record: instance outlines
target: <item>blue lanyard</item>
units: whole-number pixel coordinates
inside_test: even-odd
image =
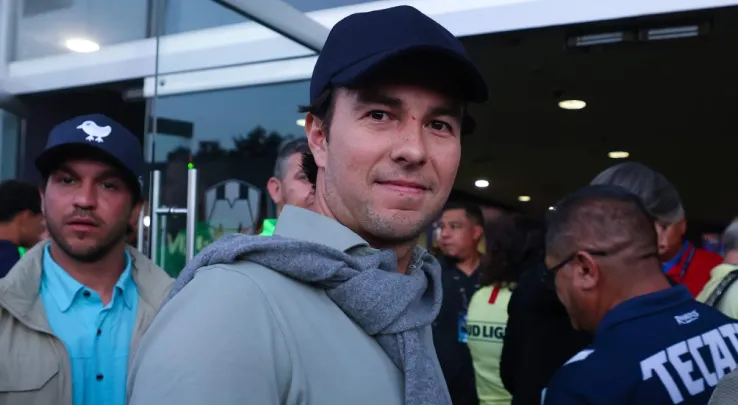
[[[682,267],[680,274],[679,282],[682,282],[690,264],[693,258],[696,249],[695,247],[690,245],[689,248],[689,253]]]

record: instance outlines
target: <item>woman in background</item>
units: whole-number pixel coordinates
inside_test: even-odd
[[[497,221],[488,225],[485,233],[487,253],[480,277],[482,288],[475,293],[469,304],[467,319],[468,345],[474,366],[477,391],[481,405],[510,405],[512,397],[503,384],[500,372],[500,362],[508,318],[507,308],[515,285],[524,268],[534,262],[542,262],[542,231],[536,222],[521,217],[516,217],[512,219]]]

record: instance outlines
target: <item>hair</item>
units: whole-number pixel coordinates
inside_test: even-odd
[[[484,286],[499,284],[510,284],[518,281],[526,263],[536,260],[541,260],[543,252],[543,234],[540,222],[521,216],[517,215],[515,217],[492,222],[485,227],[486,253],[480,276],[480,284]]]
[[[445,212],[451,210],[462,210],[466,213],[467,218],[477,225],[484,226],[485,223],[483,213],[480,207],[476,204],[456,201],[452,201],[447,203],[442,212]]]
[[[274,169],[273,176],[282,181],[287,171],[287,163],[290,157],[297,153],[302,154],[309,152],[309,146],[307,140],[304,136],[300,138],[293,139],[285,142],[281,145],[277,155]]]
[[[38,189],[32,185],[27,183],[15,180],[7,180],[0,183],[0,223],[6,223],[11,221],[20,213],[27,210],[35,214],[41,214],[41,198]]]
[[[658,248],[657,237],[652,217],[637,196],[622,187],[609,185],[591,185],[583,188],[571,194],[555,205],[553,209],[548,211],[546,219],[545,244],[546,254],[562,258],[583,247],[579,241],[585,241],[591,245],[599,245],[610,254],[632,246],[637,250],[639,255],[655,254]]]
[[[729,225],[725,230],[723,234],[723,238],[722,242],[726,252],[732,250],[738,250],[738,218],[735,218]]]
[[[627,162],[610,167],[599,174],[591,181],[591,185],[613,185],[622,187],[638,197],[649,214],[658,221],[672,224],[681,221],[685,215],[681,199],[676,189],[666,177],[641,163],[633,162]]]

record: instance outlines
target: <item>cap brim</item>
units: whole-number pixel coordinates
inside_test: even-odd
[[[415,46],[381,52],[360,60],[337,74],[332,78],[331,83],[338,86],[348,86],[353,84],[398,58],[417,53],[422,54],[426,53],[437,54],[447,58],[457,66],[462,77],[463,91],[467,101],[481,103],[487,101],[489,96],[486,81],[483,75],[476,65],[467,58],[447,49],[434,46]]]
[[[89,143],[67,143],[60,145],[54,146],[43,151],[37,158],[35,162],[36,168],[42,173],[47,173],[64,160],[69,158],[86,157],[93,159],[111,163],[123,169],[128,172],[123,163],[117,158],[108,152]]]

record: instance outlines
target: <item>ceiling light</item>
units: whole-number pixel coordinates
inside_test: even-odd
[[[586,107],[586,102],[581,100],[563,100],[558,103],[558,104],[560,108],[567,110],[580,110]]]
[[[612,151],[608,153],[608,157],[614,159],[621,159],[628,158],[630,154],[626,151]]]
[[[82,38],[71,38],[65,41],[65,46],[69,49],[74,52],[83,53],[88,53],[97,51],[101,48],[97,43],[88,39]]]
[[[532,197],[523,195],[518,197],[518,200],[522,202],[527,202],[531,200],[531,198]]]
[[[485,188],[489,186],[489,181],[482,179],[478,179],[480,180],[476,180],[474,184],[477,188]]]
[[[144,227],[149,227],[150,225],[151,220],[150,216],[145,216],[144,215],[143,222]]]
[[[300,126],[304,127],[305,125],[305,119],[298,119],[296,122],[297,125]]]
[[[549,206],[548,210],[554,210],[555,208],[553,206]]]

